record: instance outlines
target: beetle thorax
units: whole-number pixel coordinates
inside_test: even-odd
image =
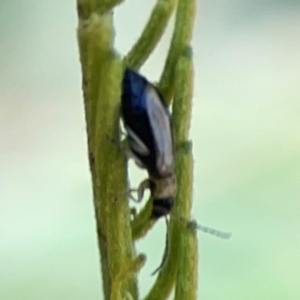
[[[175,174],[172,174],[168,176],[163,178],[155,178],[151,177],[150,180],[152,184],[151,191],[154,198],[161,198],[174,197],[176,194],[177,187],[176,183],[176,179],[174,175]]]

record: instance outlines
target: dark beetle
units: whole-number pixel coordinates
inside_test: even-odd
[[[176,191],[176,181],[174,171],[174,160],[173,139],[171,129],[170,113],[160,93],[155,86],[147,81],[147,79],[131,69],[126,68],[124,74],[122,86],[121,111],[130,149],[130,154],[134,159],[137,165],[142,168],[147,169],[149,178],[140,183],[138,190],[138,201],[142,200],[145,189],[149,188],[153,199],[153,207],[151,217],[155,219],[166,215],[171,211]]]

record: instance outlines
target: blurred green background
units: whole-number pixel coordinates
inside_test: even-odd
[[[199,285],[198,300],[300,300],[300,294],[300,16],[300,1],[199,0],[193,41],[195,65],[195,85],[191,136],[194,148],[195,172],[193,216],[199,223],[234,233],[230,241],[224,241],[199,232]],[[0,300],[91,300],[102,299],[96,236],[87,156],[80,69],[76,39],[77,18],[75,1],[5,0],[0,3],[0,198]],[[137,38],[155,1],[128,0],[115,12],[116,46],[120,53],[125,54]],[[140,274],[140,295],[145,295],[154,280],[149,274],[160,264],[165,244],[165,223],[162,219],[144,240],[138,243],[138,251],[147,253],[147,263]],[[172,24],[159,46],[142,70],[150,80],[157,80],[162,69],[171,35]],[[131,186],[135,186],[147,175],[130,163]]]

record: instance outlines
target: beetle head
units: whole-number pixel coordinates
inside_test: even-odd
[[[157,219],[170,213],[171,210],[173,206],[174,200],[174,198],[172,197],[168,197],[166,198],[157,198],[153,200],[153,206],[151,216],[152,219]]]

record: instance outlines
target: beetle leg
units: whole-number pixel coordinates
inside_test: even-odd
[[[139,158],[131,151],[129,146],[128,145],[129,142],[131,147],[133,142],[132,142],[127,138],[118,143],[115,139],[112,138],[108,135],[106,135],[108,140],[121,152],[125,153],[128,159],[132,158],[134,160],[138,167],[143,168],[145,169],[146,167],[145,166]],[[143,147],[145,147],[146,149],[146,147],[143,143]],[[134,151],[135,150],[137,149],[133,147]],[[121,133],[124,134],[126,133]],[[147,150],[148,152],[148,149]]]
[[[138,189],[127,189],[125,190],[121,192],[120,192],[115,196],[113,201],[115,202],[117,201],[119,197],[126,195],[132,200],[135,202],[140,202],[139,200],[135,198],[132,194],[134,192],[138,192]]]
[[[138,189],[130,189],[128,190],[129,194],[128,195],[131,200],[137,203],[140,202],[138,198],[137,200],[132,194],[134,192],[138,192]]]
[[[138,167],[143,168],[145,169],[146,167],[145,166],[139,158],[131,151],[129,150],[131,149],[127,149],[126,152],[128,159],[131,158],[133,159]]]
[[[156,273],[160,271],[165,264],[169,253],[169,221],[167,217],[165,218],[166,222],[166,241],[165,248],[162,260],[160,265],[152,272],[151,276],[155,275]]]
[[[129,143],[131,148],[138,153],[144,156],[149,155],[150,152],[146,145],[143,142],[135,133],[129,126],[125,126],[125,128],[128,134],[129,139],[128,140]]]
[[[130,209],[130,213],[135,219],[136,214],[137,216],[137,211],[135,207],[134,207]]]
[[[144,194],[144,192],[145,190],[150,188],[150,183],[149,179],[145,179],[145,180],[141,182],[137,189],[129,189],[130,193],[129,198],[138,203],[142,201]],[[132,196],[131,192],[137,192],[138,199],[137,197],[137,199]]]
[[[128,189],[117,194],[114,198],[114,202],[121,196],[125,194],[127,194],[131,200],[138,203],[142,201],[144,194],[144,192],[145,190],[150,188],[150,183],[149,179],[144,179],[146,180],[142,181],[138,187],[139,188],[133,189]],[[138,197],[137,199],[131,194],[134,192],[136,192]]]
[[[150,181],[149,179],[145,179],[145,180],[141,182],[138,188],[138,201],[141,201],[143,197],[144,193],[144,192],[146,189],[150,189]]]

